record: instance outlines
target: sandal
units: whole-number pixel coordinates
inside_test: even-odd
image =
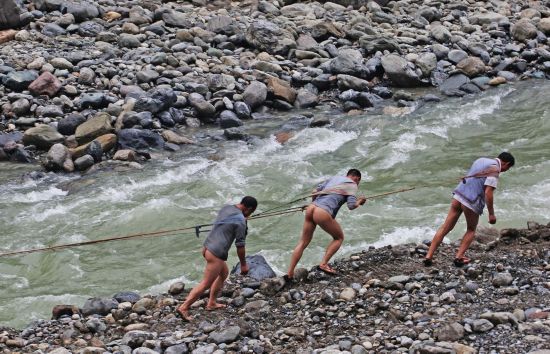
[[[327,264],[325,265],[319,265],[317,268],[321,271],[327,274],[332,275],[336,275],[338,274],[337,271],[332,268]]]
[[[453,262],[456,267],[461,267],[470,263],[472,261],[467,257],[462,257],[460,258],[455,258],[454,262]]]
[[[425,267],[429,267],[432,266],[433,262],[431,258],[425,258],[423,261],[423,263]]]

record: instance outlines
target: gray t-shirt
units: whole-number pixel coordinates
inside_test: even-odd
[[[217,257],[225,261],[228,257],[228,252],[234,240],[236,248],[245,246],[245,242],[247,231],[247,227],[246,220],[241,210],[234,205],[225,205],[219,212],[212,228],[209,234],[203,244],[207,249]]]
[[[348,207],[350,210],[355,208],[355,205],[357,200],[354,195],[348,195],[338,194],[322,194],[316,197],[313,204],[325,210],[334,218],[335,218],[341,206],[347,202]],[[350,183],[356,186],[355,182],[349,178],[344,176],[335,176],[318,185],[317,190],[319,192],[325,190],[330,190],[339,185]]]

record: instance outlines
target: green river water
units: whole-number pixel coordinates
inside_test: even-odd
[[[220,206],[237,201],[245,194],[257,196],[261,209],[275,206],[309,190],[326,177],[343,173],[352,166],[364,172],[360,190],[367,195],[420,185],[433,186],[370,201],[363,207],[351,212],[344,207],[338,216],[346,235],[343,248],[337,253],[338,257],[372,246],[429,240],[446,215],[454,183],[448,181],[464,174],[474,159],[480,156],[494,156],[503,150],[510,150],[516,157],[516,166],[502,176],[495,200],[497,227],[523,227],[528,220],[549,223],[548,202],[550,197],[550,81],[528,81],[489,90],[480,96],[449,99],[439,103],[429,103],[404,116],[375,115],[331,116],[333,123],[330,127],[301,129],[285,144],[278,144],[273,135],[277,128],[292,121],[291,116],[248,122],[246,128],[260,137],[249,143],[221,141],[207,146],[195,146],[147,164],[144,169],[120,173],[106,172],[87,177],[84,184],[69,193],[60,188],[60,183],[74,182],[75,176],[49,176],[40,180],[22,179],[21,175],[31,169],[28,165],[0,164],[0,252],[96,239],[112,236],[182,227],[211,222]],[[59,304],[82,304],[91,296],[110,296],[119,291],[132,290],[142,294],[164,292],[177,279],[192,285],[200,278],[204,264],[200,254],[202,240],[189,234],[101,244],[61,251],[0,258],[0,325],[22,328],[34,319],[50,318],[52,306]],[[291,252],[298,239],[303,221],[301,212],[287,216],[250,221],[247,254],[261,252],[280,275],[286,270]],[[318,230],[300,265],[310,267],[319,261],[330,236]],[[449,238],[457,239],[465,229],[462,219]],[[236,253],[231,251],[229,265],[236,264]],[[483,215],[480,224],[487,226],[487,216]]]

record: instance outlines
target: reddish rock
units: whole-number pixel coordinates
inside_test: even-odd
[[[78,307],[77,306],[69,305],[56,305],[52,310],[52,319],[57,319],[63,316],[71,316],[74,314],[79,314],[80,312]]]
[[[62,85],[60,81],[52,74],[48,72],[44,72],[34,81],[28,87],[30,92],[35,95],[47,95],[51,97],[55,95],[60,89]]]
[[[17,32],[16,30],[6,30],[4,31],[0,31],[0,44],[8,42],[14,39]]]
[[[278,143],[283,144],[287,142],[288,140],[294,136],[294,133],[290,132],[280,132],[276,134],[275,133],[275,138]]]

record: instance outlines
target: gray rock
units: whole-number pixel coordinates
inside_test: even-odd
[[[386,74],[395,86],[402,87],[415,87],[421,85],[422,83],[419,78],[415,71],[410,68],[408,63],[406,59],[397,55],[392,54],[382,57],[382,65]]]
[[[174,295],[178,295],[182,293],[185,289],[185,284],[182,282],[177,282],[173,284],[172,284],[169,289],[169,294]]]
[[[181,343],[181,344],[174,345],[169,347],[165,349],[164,354],[183,354],[188,353],[188,349],[186,344],[185,343]]]
[[[470,77],[473,77],[481,75],[485,72],[485,63],[480,59],[476,57],[467,57],[459,62],[456,68],[465,74]]]
[[[162,19],[167,25],[175,27],[184,28],[191,28],[195,26],[195,22],[190,15],[189,17],[186,13],[184,13],[172,10],[166,11],[162,14]]]
[[[88,93],[84,93],[77,99],[77,104],[81,109],[85,109],[89,108],[98,109],[107,107],[110,102],[106,94],[97,92],[92,92]]]
[[[104,27],[100,24],[98,22],[90,21],[86,21],[81,23],[78,27],[78,34],[83,37],[96,37],[100,32],[104,31]]]
[[[30,109],[31,105],[29,101],[25,98],[21,98],[13,102],[11,107],[11,111],[18,116],[20,116],[26,114]]]
[[[220,127],[223,129],[242,126],[244,124],[243,123],[237,116],[234,112],[227,110],[225,110],[220,113],[219,119]]]
[[[259,20],[253,22],[249,27],[246,33],[246,39],[250,45],[251,45],[262,51],[265,51],[271,54],[275,54],[286,55],[290,49],[296,48],[296,43],[292,34],[288,31],[280,27],[276,24],[272,22],[264,20]]]
[[[196,111],[198,116],[204,120],[209,121],[213,120],[216,112],[216,108],[209,102],[205,100],[203,96],[197,93],[192,93],[189,97],[189,103]]]
[[[257,81],[252,81],[243,93],[243,99],[246,104],[252,109],[254,109],[264,103],[267,97],[267,86],[261,82]]]
[[[437,64],[437,58],[435,54],[430,52],[426,53],[421,53],[415,63],[421,71],[423,77],[429,77],[432,71],[436,68]]]
[[[401,49],[399,43],[394,39],[390,37],[383,36],[377,35],[363,35],[359,40],[360,45],[367,53],[372,54],[378,51],[386,51],[401,53]]]
[[[472,329],[476,332],[486,332],[492,329],[494,326],[489,320],[483,319],[477,319],[479,320],[474,320],[472,323]]]
[[[238,337],[241,329],[239,326],[230,326],[220,331],[217,331],[211,332],[208,338],[217,344],[226,343],[231,343],[235,341]]]
[[[83,171],[87,169],[92,166],[93,166],[94,162],[94,158],[90,155],[83,155],[75,160],[74,163],[75,169],[79,171]]]
[[[514,315],[512,313],[508,312],[487,312],[480,315],[481,320],[482,319],[486,319],[488,320],[495,325],[502,324],[510,323],[517,327],[518,323],[518,321]]]
[[[76,129],[75,133],[75,137],[79,144],[83,144],[91,141],[98,137],[112,132],[113,128],[111,125],[111,117],[108,113],[102,112],[79,125]]]
[[[120,303],[125,302],[135,303],[141,299],[140,295],[134,292],[126,291],[128,292],[120,292],[114,295],[112,297]]]
[[[84,316],[88,316],[96,314],[103,316],[109,314],[112,309],[116,309],[118,307],[118,303],[115,299],[109,298],[91,298],[87,300],[82,308],[82,313]]]
[[[449,30],[445,27],[441,25],[434,25],[430,30],[430,35],[440,43],[446,43],[450,42],[452,36]]]
[[[58,121],[57,129],[61,134],[66,135],[73,135],[75,132],[78,126],[86,121],[86,118],[82,115],[78,113],[70,114]]]
[[[33,70],[26,70],[22,71],[14,71],[10,72],[2,78],[2,82],[4,86],[11,90],[18,92],[25,90],[29,87],[30,84],[38,78],[38,73]]]
[[[250,119],[251,115],[251,111],[249,107],[246,103],[241,101],[238,101],[233,103],[234,109],[235,112],[240,119]]]
[[[137,129],[129,128],[131,129],[121,129],[117,134],[117,144],[120,149],[125,149],[140,150],[151,149],[162,150],[165,144],[163,138],[159,134],[152,131],[147,130]]]
[[[315,107],[318,103],[319,99],[317,95],[309,90],[305,88],[302,88],[298,90],[295,102],[295,107],[298,108],[306,108]]]
[[[155,81],[160,76],[158,72],[154,70],[149,69],[145,69],[138,72],[136,75],[138,82],[143,83],[149,83]]]
[[[339,295],[339,298],[345,301],[351,301],[355,298],[356,294],[356,292],[353,288],[347,287],[346,289],[345,287]]]
[[[236,31],[238,31],[238,26],[235,20],[228,16],[220,15],[222,16],[214,16],[210,18],[207,24],[207,29],[212,32],[224,34],[229,36],[235,34]]]
[[[0,30],[5,29],[9,29],[16,28],[20,26],[20,8],[15,0],[0,0],[0,9],[3,9],[0,13]]]
[[[134,330],[126,333],[121,340],[121,343],[128,346],[132,348],[137,348],[141,346],[147,340],[151,340],[155,338],[154,334],[149,332],[138,330]]]
[[[164,87],[156,87],[147,92],[147,95],[140,97],[137,101],[134,106],[134,111],[139,112],[145,111],[150,112],[154,114],[164,111],[173,106],[177,101],[177,96],[174,91],[170,88]]]
[[[122,33],[119,37],[118,43],[120,47],[125,48],[137,48],[141,46],[141,42],[137,36],[132,34]]]
[[[49,23],[45,24],[41,31],[42,34],[49,37],[54,37],[64,35],[66,34],[66,30],[62,27],[57,24],[53,23]]]
[[[45,169],[52,171],[60,171],[64,170],[64,165],[66,160],[70,157],[68,148],[62,144],[56,143],[50,148],[46,156]]]
[[[435,337],[440,341],[450,341],[452,342],[457,341],[464,337],[464,332],[465,334],[464,328],[459,322],[455,322],[445,324],[442,328],[437,329],[435,332]]]
[[[388,279],[389,282],[402,283],[404,284],[409,282],[410,281],[410,277],[406,275],[397,275],[399,276],[394,276]]]
[[[99,11],[98,7],[93,4],[85,2],[63,2],[60,8],[62,13],[72,14],[77,22],[81,22],[95,18],[99,16]]]
[[[49,149],[51,146],[57,143],[61,143],[64,141],[64,137],[58,132],[53,128],[48,125],[40,125],[26,130],[22,139],[23,144],[27,146],[30,145],[35,145],[37,148],[45,150]]]
[[[453,63],[456,64],[465,59],[468,58],[468,54],[465,51],[461,50],[455,49],[448,52],[448,60]]]
[[[456,74],[452,76],[451,76],[442,83],[439,88],[443,93],[449,92],[454,90],[458,90],[461,86],[469,82],[470,82],[470,80],[466,75],[462,74]]]
[[[522,19],[516,23],[512,26],[510,31],[513,38],[518,41],[523,42],[537,37],[537,29],[535,25],[531,21],[527,19]]]
[[[498,273],[494,275],[492,281],[492,285],[496,287],[508,286],[508,285],[512,284],[513,280],[513,278],[511,274],[506,272],[501,272],[503,273]]]
[[[339,51],[338,56],[330,61],[329,69],[331,73],[336,74],[344,74],[356,76],[362,76],[366,68],[363,64],[363,58],[362,54],[358,50],[352,49],[343,49]]]
[[[343,90],[351,89],[359,91],[369,91],[369,82],[366,80],[364,80],[350,75],[340,74],[337,76],[338,84],[338,89]]]
[[[329,117],[323,116],[317,116],[310,122],[309,127],[320,127],[325,126],[331,124]]]
[[[87,321],[86,322],[86,326],[90,332],[95,333],[99,333],[105,331],[107,327],[104,322],[97,318],[92,318]]]
[[[100,142],[96,140],[94,140],[87,146],[86,151],[85,153],[93,157],[95,163],[101,162],[103,153],[102,147]]]
[[[272,278],[276,276],[276,274],[271,267],[267,261],[261,254],[256,254],[251,256],[246,256],[246,260],[249,267],[249,271],[248,276],[253,278],[257,280],[262,280],[268,278]],[[240,268],[239,263],[232,268],[231,274],[240,274]]]

